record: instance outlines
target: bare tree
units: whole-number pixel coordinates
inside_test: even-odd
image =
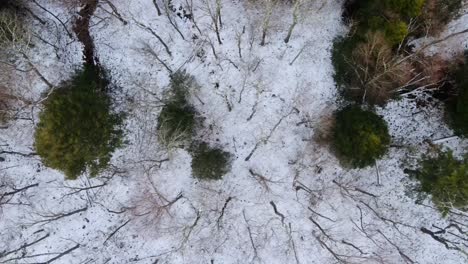
[[[25,186],[17,187],[15,183],[7,176],[2,174],[0,181],[0,214],[4,206],[11,205],[28,205],[28,202],[24,201],[23,197],[25,197],[28,190],[40,185],[36,183],[29,184]]]
[[[221,45],[222,43],[220,36],[220,30],[222,26],[221,15],[221,1],[219,0],[215,0],[214,4],[211,0],[204,0],[205,9],[209,16],[211,20],[211,26],[212,26],[217,38],[218,43]]]
[[[172,54],[168,46],[165,42],[152,28],[141,23],[134,19],[134,21],[140,28],[144,29],[150,33],[155,37],[157,38],[160,43],[164,46],[165,50],[168,54],[170,56],[172,56]]]
[[[66,212],[56,212],[44,213],[42,212],[36,213],[40,218],[33,221],[32,225],[40,224],[41,225],[49,224],[56,221],[69,217],[76,214],[79,214],[88,210],[88,206],[85,206],[80,208]]]
[[[16,12],[6,9],[4,10],[0,10],[0,43],[3,52],[13,51],[14,52],[19,52],[25,50],[28,46],[30,42],[31,38],[29,33],[23,25],[23,23]]]
[[[253,148],[249,154],[245,159],[245,161],[249,161],[258,148],[259,147],[262,145],[267,144],[274,133],[275,131],[283,121],[286,118],[293,114],[297,113],[297,109],[293,108],[287,113],[283,115],[273,127],[268,134],[268,135],[263,138],[256,143]]]
[[[245,33],[245,27],[244,25],[241,32],[237,32],[236,30],[236,39],[238,50],[238,54],[240,59],[242,59],[242,38]]]
[[[268,31],[270,27],[271,17],[273,13],[274,8],[276,4],[276,0],[265,0],[266,7],[266,12],[262,20],[262,32],[260,45],[263,46],[265,45],[266,36]]]
[[[157,0],[153,0],[153,3],[157,11],[158,16],[161,16],[162,15],[161,11],[157,2]]]
[[[170,199],[166,198],[166,196],[161,193],[150,180],[150,187],[142,191],[140,195],[133,200],[133,205],[131,210],[131,214],[138,220],[143,229],[149,228],[153,229],[158,227],[161,222],[166,217],[171,215],[171,207],[178,201],[183,198],[182,193],[177,194],[174,198]]]
[[[299,10],[300,12],[302,5],[303,7],[303,0],[294,0],[293,3],[294,1],[292,16],[292,22],[290,26],[289,27],[287,35],[285,39],[284,40],[285,43],[288,43],[292,34],[293,31],[298,22],[299,18]]]
[[[42,5],[40,4],[35,0],[31,0],[31,2],[32,2],[42,10],[49,14],[61,24],[67,34],[69,38],[73,38],[73,36],[70,31],[69,31],[67,26],[64,21],[63,22],[57,15],[50,11]],[[73,5],[77,5],[79,2],[79,0],[69,0],[68,2]]]
[[[185,0],[186,2],[186,6],[189,11],[190,15],[190,19],[199,33],[202,35],[204,35],[203,34],[196,21],[195,15],[193,7],[193,0]]]
[[[109,0],[102,0],[111,8],[112,12],[110,12],[103,8],[104,11],[115,17],[123,23],[123,25],[127,25],[128,23],[122,16],[115,5]]]
[[[411,84],[416,84],[421,81],[422,77],[415,75],[415,70],[409,61],[401,60],[401,57],[395,56],[381,33],[369,33],[367,36],[367,41],[359,44],[353,52],[351,59],[348,63],[352,68],[353,73],[356,77],[356,83],[352,83],[350,90],[356,97],[361,97],[362,102],[378,103],[382,102],[393,96],[398,89],[405,87]]]
[[[19,17],[17,12],[9,9],[2,9],[0,12],[0,47],[0,70],[5,74],[0,76],[2,83],[0,86],[0,118],[5,120],[11,111],[12,102],[20,102],[30,104],[15,88],[17,81],[15,78],[19,75],[27,76],[31,72],[36,73],[44,83],[50,87],[54,87],[41,73],[35,66],[27,54],[31,41],[31,32],[24,24],[23,18]]]
[[[221,10],[222,6],[221,0],[216,0],[216,15],[218,18],[219,24],[221,29],[223,26],[221,14]]]
[[[150,45],[148,43],[144,42],[142,44],[143,47],[140,49],[143,53],[151,55],[154,58],[162,65],[168,70],[169,74],[172,74],[173,72],[173,71],[164,60],[162,60],[156,51],[152,49]]]

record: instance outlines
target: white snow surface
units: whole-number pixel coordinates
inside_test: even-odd
[[[452,136],[453,132],[444,123],[442,109],[434,105],[417,106],[417,100],[404,98],[377,110],[388,122],[393,141],[391,151],[374,167],[356,170],[342,168],[327,146],[316,143],[313,138],[323,119],[339,107],[330,56],[333,39],[347,31],[341,20],[341,1],[313,1],[303,8],[301,18],[288,45],[283,42],[292,19],[292,7],[278,3],[274,8],[265,46],[259,46],[265,5],[259,2],[222,0],[221,45],[217,42],[205,1],[193,0],[194,17],[200,31],[188,20],[172,15],[185,39],[173,28],[165,15],[158,16],[151,0],[111,0],[128,25],[109,14],[111,8],[103,0],[92,19],[91,33],[95,43],[97,56],[116,86],[113,95],[119,110],[126,111],[126,146],[115,153],[110,168],[97,178],[81,177],[75,181],[65,180],[61,173],[42,165],[38,156],[0,155],[6,160],[0,163],[0,185],[21,187],[39,184],[17,195],[0,210],[0,263],[42,263],[79,244],[77,249],[57,259],[55,263],[337,263],[467,263],[466,255],[446,247],[420,231],[420,227],[446,226],[449,219],[466,222],[467,216],[452,215],[444,219],[427,198],[417,205],[415,194],[410,191],[415,183],[403,170],[414,165],[414,161],[428,149],[430,141]],[[157,118],[161,108],[160,101],[169,82],[169,72],[157,59],[142,50],[147,44],[173,70],[184,70],[195,77],[199,88],[191,92],[191,102],[205,120],[196,137],[233,154],[231,171],[219,181],[200,181],[191,176],[191,154],[181,149],[166,151],[157,141]],[[67,37],[62,27],[49,16],[48,27],[34,22],[34,28],[46,39],[67,49],[56,56],[53,47],[36,39],[30,55],[38,70],[55,85],[67,79],[81,63],[81,43]],[[39,107],[21,111],[24,120],[16,120],[0,131],[1,150],[33,153],[33,137]],[[17,83],[34,102],[48,89],[38,77],[23,74]],[[41,0],[42,4],[65,21],[72,21],[76,11],[51,1]],[[451,137],[442,144],[458,153],[468,149],[468,141]],[[81,208],[87,210],[50,222],[40,222],[62,212],[71,212]],[[137,23],[150,27],[167,43],[172,55],[168,55],[161,42]],[[1,257],[2,253],[8,252],[47,235],[45,239],[23,250]],[[176,8],[187,8],[186,1],[173,1]],[[32,4],[32,9],[43,17],[48,16]],[[104,184],[81,192],[77,189]],[[245,161],[256,145],[255,153]],[[217,1],[208,0],[212,8]],[[239,36],[242,56],[238,52]],[[264,177],[263,181],[251,171]]]
[[[456,19],[452,20],[449,24],[445,26],[445,30],[442,31],[439,36],[429,36],[428,38],[418,39],[414,42],[417,46],[426,44],[430,43],[434,41],[441,40],[447,38],[445,41],[429,46],[424,52],[428,55],[438,55],[446,59],[450,59],[458,56],[465,51],[468,50],[468,32],[461,34],[456,34],[467,30],[468,20],[468,1],[463,0],[461,9],[458,13]],[[455,33],[452,37],[451,35]]]

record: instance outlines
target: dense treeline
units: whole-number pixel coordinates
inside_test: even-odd
[[[424,74],[431,80],[431,74],[409,43],[412,38],[422,37],[426,34],[438,34],[442,29],[457,13],[461,6],[461,0],[357,0],[347,1],[345,16],[350,27],[349,34],[336,40],[333,48],[332,57],[337,85],[345,102],[342,108],[334,113],[334,125],[330,137],[333,149],[344,165],[356,168],[362,168],[375,165],[377,160],[386,154],[391,141],[386,122],[374,112],[376,106],[384,106],[389,100],[396,99],[404,93],[428,84],[415,77]],[[35,136],[35,145],[37,152],[47,166],[63,171],[68,179],[75,179],[85,171],[95,176],[109,164],[113,151],[122,146],[122,116],[113,112],[110,98],[106,91],[109,84],[99,67],[88,63],[69,80],[53,90],[45,102]],[[170,74],[170,84],[157,121],[158,142],[168,149],[181,148],[192,154],[192,175],[201,179],[220,179],[229,170],[230,154],[205,142],[193,139],[203,127],[200,115],[190,101],[197,84],[194,77],[181,70]],[[468,67],[466,63],[457,66],[453,72],[443,76],[453,89],[446,101],[448,122],[458,136],[468,137]],[[12,10],[16,7],[12,1],[1,1],[0,6],[0,44],[4,47],[2,53],[19,53],[17,48],[27,46],[28,38],[23,22]],[[12,97],[4,91],[0,91],[0,121],[5,121],[8,117],[6,113]],[[418,177],[425,192],[435,191],[435,184],[425,184],[430,175]],[[451,166],[448,157],[441,156],[442,166]],[[457,175],[465,180],[466,172]],[[428,166],[424,160],[422,167]],[[443,77],[438,77],[435,83]]]
[[[425,57],[407,45],[408,39],[440,33],[445,25],[456,15],[461,6],[461,0],[387,0],[381,1],[357,0],[347,2],[345,16],[350,21],[350,31],[347,36],[339,38],[335,41],[332,55],[337,85],[343,97],[354,106],[348,106],[337,112],[334,130],[333,146],[340,159],[357,168],[365,167],[371,165],[385,153],[390,140],[385,122],[378,116],[371,112],[375,105],[385,105],[390,99],[397,99],[402,94],[420,87],[430,87],[439,94],[444,94],[449,124],[457,135],[463,137],[468,137],[468,63],[448,62]],[[467,191],[468,174],[466,159],[458,160],[449,152],[439,152],[436,156],[427,156],[421,160],[416,179],[420,181],[419,191],[430,194],[434,202],[443,213],[454,207],[462,210],[466,210]]]

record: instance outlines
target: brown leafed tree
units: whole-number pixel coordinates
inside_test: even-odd
[[[355,97],[357,101],[361,100],[371,104],[382,104],[395,95],[398,90],[413,83],[414,71],[410,61],[403,57],[394,55],[391,48],[387,43],[383,34],[379,32],[373,32],[367,34],[365,42],[359,43],[352,53],[349,63],[352,68],[354,77],[348,92],[353,97]]]

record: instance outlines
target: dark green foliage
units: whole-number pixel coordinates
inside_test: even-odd
[[[210,147],[207,143],[201,142],[192,147],[192,161],[191,165],[192,169],[192,175],[197,178],[203,179],[214,180],[218,180],[222,178],[224,174],[228,172],[230,168],[230,154],[226,152],[221,149],[215,148]]]
[[[183,102],[187,103],[187,98],[189,94],[190,89],[195,89],[196,83],[193,77],[185,72],[186,71],[177,71],[170,76],[171,78],[170,84],[171,92],[171,96],[170,100],[172,101]]]
[[[412,18],[419,15],[424,5],[425,0],[385,0],[381,1],[367,0],[357,0],[353,7],[355,11],[352,15],[353,19],[356,23],[352,29],[353,34],[349,37],[354,38],[350,43],[354,43],[354,47],[359,42],[365,41],[366,37],[365,36],[370,32],[374,32],[378,31],[384,33],[390,46],[396,45],[403,41],[408,34],[407,24],[410,20]]]
[[[185,105],[180,105],[173,102],[168,102],[163,108],[158,119],[158,126],[160,133],[161,138],[171,139],[185,140],[190,139],[193,132],[195,121],[195,112],[191,106]]]
[[[408,18],[419,16],[421,13],[422,8],[424,7],[425,1],[426,0],[385,0],[387,6],[393,10],[395,12],[403,16],[410,17]]]
[[[45,109],[40,115],[40,120],[35,135],[35,148],[45,165],[62,171],[68,179],[75,179],[86,170],[90,171],[91,176],[95,176],[108,165],[113,151],[122,144],[121,116],[111,112],[111,102],[108,96],[103,92],[107,83],[98,76],[94,67],[85,67],[84,69],[76,73],[70,81],[52,92],[45,103]]]
[[[380,117],[373,112],[364,110],[357,106],[349,106],[336,113],[336,121],[333,138],[333,146],[339,158],[345,163],[357,168],[362,168],[374,164],[375,160],[383,156],[387,150],[388,146],[390,142],[390,138],[386,122]]]
[[[394,46],[399,44],[405,39],[408,34],[408,26],[405,22],[397,20],[397,21],[388,22],[386,25],[385,30],[385,36],[388,42],[391,46]]]
[[[354,74],[352,66],[349,62],[353,51],[357,45],[361,40],[356,36],[351,37],[340,37],[336,39],[333,44],[332,53],[332,63],[335,69],[334,78],[339,86],[345,86],[351,83],[353,79]]]
[[[192,156],[192,174],[195,178],[213,180],[221,179],[230,169],[230,154],[220,149],[210,147],[207,143],[201,142],[196,142],[192,143],[192,138],[198,123],[198,114],[188,101],[189,92],[194,89],[198,89],[193,77],[183,71],[179,71],[171,75],[170,88],[168,98],[165,103],[158,118],[158,137],[161,143],[169,147],[177,147],[191,145],[189,150]]]
[[[450,124],[454,130],[457,135],[461,136],[468,137],[468,61],[455,73],[455,87],[457,91],[457,95],[453,99],[448,101],[447,107],[450,119]]]
[[[454,158],[451,152],[439,152],[436,157],[424,157],[420,162],[420,168],[416,173],[416,177],[420,182],[420,191],[432,195],[432,199],[434,203],[445,216],[451,208],[455,208],[466,211],[468,204],[468,154],[464,159],[460,160]]]
[[[350,14],[353,18],[353,19],[366,23],[371,17],[380,16],[382,15],[383,2],[381,1],[369,0],[355,0],[353,6],[354,13]]]
[[[193,77],[183,72],[176,72],[171,77],[170,90],[170,94],[164,105],[158,118],[158,136],[161,142],[167,146],[174,143],[180,143],[186,141],[190,141],[194,132],[196,121],[196,116],[197,114],[195,110],[190,104],[187,99],[189,90],[194,88],[195,83],[194,82]]]
[[[381,32],[385,35],[388,45],[392,47],[397,45],[401,43],[405,39],[408,34],[408,27],[407,23],[400,19],[392,19],[386,18],[382,16],[370,16],[368,20],[361,24],[358,31],[360,35],[364,36],[368,32]],[[363,40],[366,38],[362,38],[362,42]]]
[[[399,18],[406,21],[412,18],[420,15],[423,9],[426,0],[383,0],[379,1],[371,0],[356,0],[357,3],[355,4],[354,8],[356,11],[354,15],[355,19],[361,22],[366,23],[373,17],[381,17],[390,20]]]

